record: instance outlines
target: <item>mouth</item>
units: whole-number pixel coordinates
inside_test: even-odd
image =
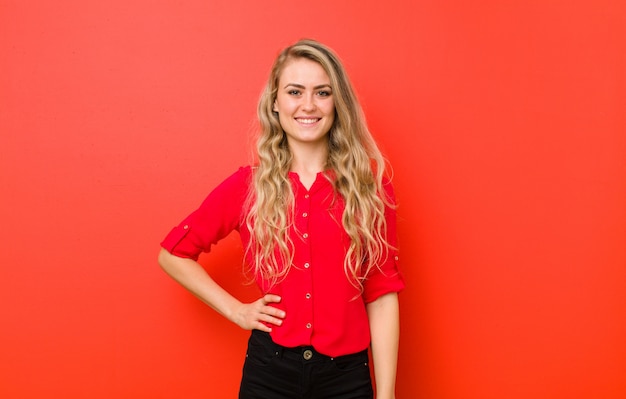
[[[308,117],[310,118],[295,118],[295,119],[299,124],[306,125],[313,125],[321,120],[321,118],[312,118]]]

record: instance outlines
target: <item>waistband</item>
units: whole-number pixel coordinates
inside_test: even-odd
[[[357,353],[333,357],[325,355],[319,352],[312,346],[285,347],[274,342],[269,333],[258,330],[252,330],[252,336],[260,340],[265,345],[270,346],[275,353],[276,356],[294,360],[309,362],[320,361],[329,361],[342,360],[361,359],[367,363],[368,359],[368,348],[362,351]]]

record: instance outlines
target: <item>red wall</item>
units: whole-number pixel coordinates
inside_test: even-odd
[[[253,131],[256,101],[277,50],[302,37],[314,37],[330,45],[342,56],[360,94],[372,128],[393,165],[399,207],[401,252],[409,288],[401,295],[402,331],[398,386],[398,398],[479,399],[625,398],[626,394],[626,8],[622,0],[566,1],[328,1],[308,2],[221,0],[162,1],[7,0],[0,2],[0,240],[3,244],[0,289],[0,396],[7,398],[235,398],[247,333],[226,322],[170,280],[155,264],[159,240],[223,178],[249,160],[249,133]],[[223,285],[247,299],[255,296],[253,288],[241,286],[239,240],[233,235],[202,261]]]

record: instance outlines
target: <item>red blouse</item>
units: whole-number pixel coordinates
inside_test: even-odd
[[[386,261],[367,276],[362,293],[350,283],[344,272],[343,263],[350,240],[341,224],[344,203],[342,199],[334,195],[333,184],[320,172],[309,191],[302,185],[297,174],[289,173],[295,200],[295,220],[290,232],[294,247],[293,266],[284,280],[271,288],[268,282],[257,277],[257,283],[263,292],[279,295],[282,299],[280,303],[272,305],[285,311],[286,315],[281,326],[272,326],[271,336],[276,343],[289,347],[311,345],[320,352],[329,356],[337,356],[359,352],[367,348],[370,342],[370,333],[365,304],[373,301],[383,294],[402,290],[405,284],[398,267],[397,249],[390,250]],[[239,231],[244,248],[248,245],[250,234],[245,224],[245,202],[252,175],[252,167],[242,167],[213,190],[196,211],[191,214],[169,233],[160,245],[176,256],[197,259],[201,252],[208,252],[212,246],[235,229]],[[387,238],[392,247],[397,248],[395,211],[389,207],[386,211],[387,225]],[[386,183],[385,188],[393,202],[394,198],[391,183]]]

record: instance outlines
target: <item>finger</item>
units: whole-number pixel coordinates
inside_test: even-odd
[[[260,321],[278,326],[282,325],[283,321],[282,319],[265,314],[259,317],[259,321]]]
[[[262,313],[271,316],[282,319],[283,318],[285,318],[285,311],[282,310],[272,306],[266,306],[262,309]]]
[[[278,303],[280,302],[282,298],[280,296],[273,294],[267,294],[262,298],[265,304],[272,303]]]
[[[272,330],[271,328],[264,324],[260,322],[258,322],[256,326],[253,328],[264,332],[270,333]]]

